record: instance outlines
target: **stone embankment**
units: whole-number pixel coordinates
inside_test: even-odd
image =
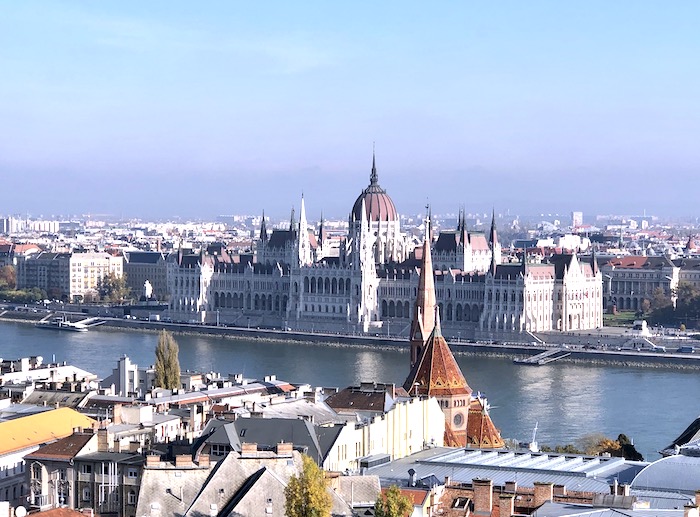
[[[533,356],[552,348],[564,348],[570,355],[551,363],[608,364],[633,367],[654,367],[688,369],[700,369],[700,349],[695,353],[676,353],[677,348],[689,342],[665,340],[666,351],[649,351],[623,347],[633,336],[624,333],[606,334],[604,329],[594,334],[587,333],[571,334],[552,333],[538,336],[547,340],[544,344],[537,341],[522,342],[523,339],[532,339],[529,335],[513,334],[513,341],[491,342],[467,342],[463,340],[448,340],[455,354],[496,356],[517,359]],[[409,344],[405,337],[397,337],[298,332],[288,330],[216,326],[109,318],[104,318],[105,323],[94,330],[109,329],[156,332],[165,329],[174,333],[210,335],[238,340],[254,340],[325,345],[408,350]],[[52,313],[36,312],[0,311],[0,320],[22,322],[32,324],[52,315]],[[66,313],[70,320],[76,321],[88,315],[79,313]]]

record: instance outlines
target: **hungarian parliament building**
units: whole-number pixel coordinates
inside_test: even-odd
[[[308,226],[303,196],[297,220],[293,210],[288,228],[268,230],[263,216],[254,252],[247,255],[230,253],[223,245],[210,246],[197,253],[172,253],[166,268],[172,320],[326,332],[408,335],[413,315],[420,274],[422,246],[416,246],[412,237],[401,231],[400,218],[393,201],[381,186],[373,158],[369,184],[356,199],[350,211],[348,233],[341,238],[330,239],[321,222],[318,232]],[[602,277],[594,257],[582,262],[576,254],[556,255],[544,261],[530,261],[524,256],[517,259],[503,257],[494,217],[487,233],[468,230],[464,214],[460,213],[457,228],[431,236],[429,215],[426,221],[425,237],[431,244],[437,302],[445,336],[470,339],[494,336],[500,333],[585,330],[602,327],[603,301]]]

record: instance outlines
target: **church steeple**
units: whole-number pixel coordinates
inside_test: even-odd
[[[435,314],[436,300],[430,242],[428,238],[429,231],[427,231],[423,246],[418,290],[414,308],[410,337],[411,347],[411,367],[415,365],[425,345],[425,341],[435,327]]]
[[[595,248],[592,244],[591,251],[591,261],[590,263],[593,275],[597,274],[599,270],[597,261],[595,253]]]
[[[302,194],[300,210],[300,216],[298,238],[298,253],[299,265],[308,265],[312,262],[310,241],[309,237],[308,224],[306,216],[305,203],[303,194]]]
[[[294,207],[292,207],[291,212],[290,222],[290,226],[289,228],[290,232],[296,232],[297,228],[297,224],[295,218],[295,212]]]
[[[372,168],[370,178],[370,186],[374,185],[378,185],[378,176],[376,166],[375,152],[373,147],[373,153]]]
[[[264,244],[268,242],[268,236],[267,232],[265,214],[263,209],[262,216],[260,230],[260,242]]]
[[[492,217],[491,226],[489,234],[489,244],[491,248],[491,267],[492,273],[495,273],[495,266],[501,263],[501,245],[498,239],[496,226],[495,213],[495,208],[492,212]]]

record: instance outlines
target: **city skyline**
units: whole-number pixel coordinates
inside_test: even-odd
[[[7,5],[0,23],[0,62],[5,80],[0,84],[0,168],[6,195],[0,213],[102,213],[149,218],[209,218],[228,213],[268,214],[282,219],[304,194],[310,217],[344,218],[369,178],[374,141],[380,181],[402,214],[419,214],[428,201],[439,212],[455,212],[463,205],[470,212],[565,213],[572,211],[689,216],[700,153],[694,141],[700,127],[699,70],[692,66],[700,46],[695,33],[700,7],[687,1],[668,6],[647,2],[564,4],[553,2],[509,3],[492,6],[448,3],[436,10],[419,3],[330,5],[324,3],[245,5],[214,2],[207,11],[185,3],[78,4],[42,1]]]

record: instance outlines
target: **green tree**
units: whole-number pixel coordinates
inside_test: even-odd
[[[12,290],[16,289],[16,271],[13,265],[7,265],[0,268],[0,290]]]
[[[413,509],[413,505],[410,499],[402,493],[398,486],[392,485],[385,493],[378,498],[375,505],[375,517],[404,517],[410,514]]]
[[[180,385],[180,368],[178,355],[179,349],[178,345],[171,333],[164,330],[159,335],[159,337],[155,352],[156,357],[155,368],[155,386],[167,389],[177,389]]]
[[[302,472],[298,476],[292,476],[285,490],[285,509],[287,517],[326,517],[330,516],[332,501],[325,484],[323,472],[309,456],[302,455]]]
[[[636,449],[634,445],[630,439],[624,434],[619,434],[617,441],[620,447],[621,453],[620,455],[626,459],[636,461],[644,461],[643,456]]]
[[[664,309],[673,305],[670,298],[662,287],[658,287],[653,290],[652,295],[650,302],[652,311],[656,311]]]
[[[120,276],[113,272],[110,272],[99,281],[98,290],[101,299],[110,302],[120,302],[130,295],[130,289],[126,284],[126,278],[125,274]]]

